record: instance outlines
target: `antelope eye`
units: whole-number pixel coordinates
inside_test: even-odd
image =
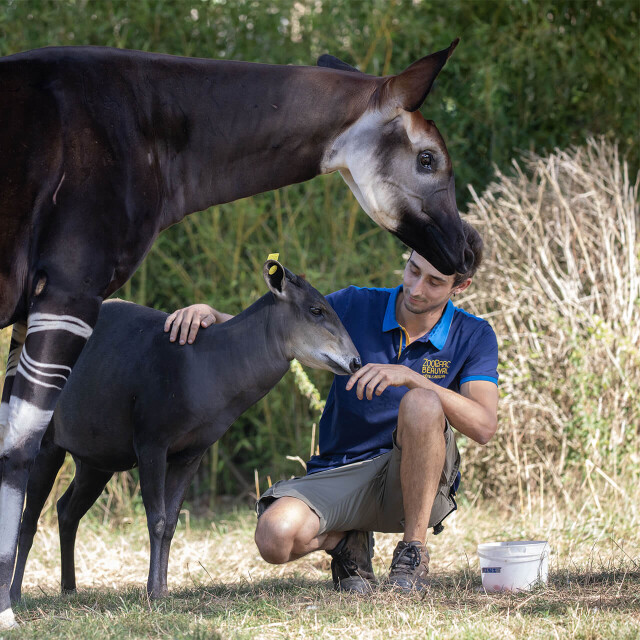
[[[323,313],[321,308],[317,307],[312,307],[311,306],[310,311],[314,316],[321,316]]]
[[[433,159],[432,154],[426,151],[424,151],[419,154],[418,159],[421,166],[428,169],[432,169],[432,161]]]

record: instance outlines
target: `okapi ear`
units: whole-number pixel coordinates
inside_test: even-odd
[[[420,108],[431,88],[435,79],[459,42],[457,37],[448,48],[429,55],[415,62],[401,73],[388,79],[382,88],[381,99],[382,104],[386,103],[410,112],[415,111]]]
[[[336,57],[329,54],[323,54],[318,58],[317,62],[317,66],[331,68],[343,71],[347,71],[351,72],[362,73],[360,70],[352,66]]]
[[[285,296],[286,282],[285,271],[282,265],[276,260],[271,259],[266,261],[263,267],[263,276],[267,285],[272,293],[281,299]]]

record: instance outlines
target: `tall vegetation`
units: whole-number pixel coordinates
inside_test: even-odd
[[[568,0],[494,1],[486,0],[432,1],[218,0],[105,0],[99,3],[86,0],[0,0],[0,55],[48,45],[106,45],[185,55],[277,63],[311,64],[326,50],[373,74],[397,72],[426,53],[445,46],[456,36],[463,38],[422,111],[436,121],[446,140],[455,165],[460,209],[468,208],[492,246],[493,221],[503,234],[513,202],[500,196],[495,185],[512,179],[511,159],[525,150],[536,150],[543,165],[549,151],[581,144],[591,134],[618,141],[620,157],[598,158],[608,171],[619,171],[624,158],[633,177],[639,166],[637,115],[640,109],[637,3],[614,0],[601,4]],[[338,176],[331,176],[198,213],[162,234],[137,274],[118,295],[169,311],[194,301],[206,301],[228,312],[237,312],[264,292],[259,268],[269,252],[279,251],[286,266],[304,274],[324,293],[351,284],[393,286],[399,282],[403,247],[366,218]],[[501,372],[507,399],[517,397],[512,384],[528,383],[527,392],[547,393],[536,402],[552,407],[555,423],[567,426],[566,436],[536,440],[529,436],[542,419],[527,426],[529,400],[505,414],[512,440],[500,440],[502,463],[531,464],[518,457],[538,446],[557,473],[575,455],[600,463],[587,434],[597,434],[599,456],[606,454],[608,416],[596,400],[612,394],[633,356],[606,369],[601,395],[585,351],[596,345],[618,357],[618,344],[599,343],[601,332],[624,331],[620,320],[613,321],[603,300],[612,293],[623,295],[617,280],[599,293],[593,310],[577,312],[582,297],[567,303],[562,289],[590,299],[603,281],[600,259],[590,255],[601,240],[592,236],[591,217],[572,236],[565,226],[572,221],[565,209],[592,199],[587,189],[583,198],[558,200],[560,218],[543,222],[527,251],[564,265],[556,247],[561,231],[567,248],[581,239],[590,258],[574,257],[593,281],[556,282],[549,272],[549,287],[536,298],[565,301],[557,323],[513,310],[513,299],[507,306],[510,330],[500,330],[503,353],[527,347],[518,360],[504,359]],[[212,453],[197,478],[195,494],[242,493],[254,485],[253,470],[258,469],[263,489],[267,474],[274,478],[299,472],[300,464],[286,457],[307,456],[316,412],[300,392],[292,374],[287,376],[273,393],[239,420]],[[501,307],[482,298],[502,273],[525,299],[529,280],[537,282],[524,263],[503,263],[527,257],[502,250],[491,257],[468,303],[497,322]],[[468,478],[482,483],[490,476],[490,464],[481,456],[472,454]],[[585,171],[603,193],[621,186],[617,181],[603,183],[597,158]],[[330,378],[322,373],[308,373],[322,395],[327,393]],[[537,185],[527,160],[515,179]],[[534,347],[549,349],[549,343],[560,349],[551,359],[539,356]],[[625,427],[620,453],[633,433],[631,413]],[[514,219],[519,240],[530,228]],[[583,393],[568,393],[568,379]],[[631,233],[626,230],[626,247],[634,247]],[[498,168],[499,181],[486,191]],[[491,197],[500,202],[489,215]],[[523,337],[534,326],[538,337]],[[583,418],[593,406],[596,418]],[[559,327],[566,327],[566,338],[559,337]],[[497,491],[497,483],[488,482],[488,490]],[[528,199],[519,206],[528,213]],[[624,257],[615,252],[608,261]]]
[[[588,477],[592,472],[606,478],[614,488],[640,475],[640,220],[638,206],[639,175],[629,176],[628,165],[620,161],[617,146],[592,139],[584,146],[543,156],[530,153],[513,166],[513,175],[498,174],[496,180],[480,195],[474,194],[467,213],[484,235],[488,260],[474,283],[472,295],[460,304],[490,319],[500,339],[500,432],[486,450],[468,446],[465,457],[471,483],[478,481],[488,492],[518,492],[523,500],[523,487],[541,491],[543,483],[566,492],[563,478]]]

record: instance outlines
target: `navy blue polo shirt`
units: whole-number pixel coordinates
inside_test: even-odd
[[[397,297],[403,286],[393,289],[361,288],[352,286],[326,296],[328,301],[342,321],[360,354],[363,364],[372,363],[402,364],[425,376],[440,386],[459,392],[461,384],[473,380],[485,380],[497,383],[498,348],[495,334],[489,323],[458,308],[449,300],[440,319],[429,333],[409,344],[406,330],[397,323],[395,310]],[[397,423],[400,402],[408,387],[389,387],[379,396],[374,395],[372,400],[358,400],[355,388],[347,391],[345,386],[350,376],[335,376],[319,426],[319,455],[312,457],[307,464],[307,472],[312,473],[375,457],[392,450],[392,435]]]

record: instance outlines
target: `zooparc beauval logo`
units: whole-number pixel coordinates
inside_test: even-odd
[[[442,360],[425,358],[421,371],[422,375],[430,379],[444,379],[448,373],[451,362]]]

